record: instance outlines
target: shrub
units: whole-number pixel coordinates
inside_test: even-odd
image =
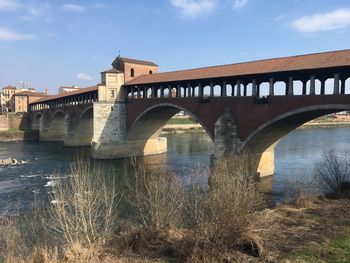
[[[323,156],[323,158],[316,166],[316,170],[315,175],[320,186],[326,193],[333,193],[337,195],[341,193],[346,187],[350,182],[350,161],[349,156],[342,154],[337,154],[334,152],[329,152]]]
[[[120,199],[120,194],[117,189],[114,175],[107,177],[103,168],[94,166],[89,160],[78,161],[72,162],[68,172],[69,176],[65,178],[58,177],[57,183],[53,187],[52,201],[55,203],[50,207],[50,212],[51,218],[49,226],[57,233],[62,235],[65,243],[70,248],[71,254],[75,247],[88,249],[102,246],[110,236],[114,228],[118,221],[118,206]]]
[[[155,231],[163,231],[169,228],[178,226],[182,221],[182,210],[185,196],[184,195],[183,188],[177,177],[174,175],[165,171],[159,170],[153,170],[140,160],[133,158],[126,162],[125,167],[125,173],[124,177],[126,190],[125,195],[127,200],[133,211],[133,215],[137,223],[141,224],[145,228]]]
[[[257,245],[257,240],[250,239],[251,235],[249,236],[245,234],[247,230],[251,228],[251,221],[254,217],[254,213],[260,210],[264,207],[264,199],[262,194],[259,189],[259,184],[256,173],[252,168],[249,155],[235,155],[227,158],[216,161],[211,173],[211,189],[207,194],[203,194],[203,189],[194,189],[193,194],[195,201],[191,200],[189,209],[195,222],[197,243],[200,248],[195,249],[196,253],[213,253],[213,257],[215,258],[224,252],[235,247],[244,247],[248,246],[250,250],[260,250],[261,245]],[[258,251],[254,251],[254,253],[261,253]]]

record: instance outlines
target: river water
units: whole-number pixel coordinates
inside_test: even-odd
[[[20,211],[28,209],[35,199],[46,200],[51,188],[55,174],[59,171],[64,173],[70,162],[78,156],[89,154],[90,148],[65,148],[61,143],[43,142],[5,142],[0,144],[0,159],[11,157],[29,162],[18,166],[6,167],[0,167],[0,214],[15,210]],[[313,129],[300,129],[296,130],[280,141],[275,150],[275,175],[271,177],[262,179],[264,191],[270,193],[277,201],[282,200],[289,181],[293,182],[301,178],[310,178],[313,174],[315,164],[320,161],[324,153],[334,150],[339,153],[348,153],[350,149],[350,128],[315,128]],[[207,179],[206,169],[210,166],[210,156],[213,152],[213,143],[205,133],[194,133],[172,134],[166,135],[168,139],[168,152],[160,155],[146,157],[145,161],[154,167],[163,167],[175,173],[184,181],[193,171],[204,170],[204,174],[200,183],[205,183]],[[122,160],[102,161],[111,165],[121,172],[123,164]]]

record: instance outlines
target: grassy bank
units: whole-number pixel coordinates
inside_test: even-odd
[[[16,129],[9,129],[11,130],[4,131],[0,131],[0,142],[15,141],[34,141],[38,139],[38,131],[24,131]]]
[[[195,124],[198,123],[193,120],[194,119],[189,118],[172,118],[166,123],[171,125],[186,124]]]

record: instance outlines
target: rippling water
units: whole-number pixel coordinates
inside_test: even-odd
[[[10,157],[29,162],[18,166],[0,168],[0,213],[4,212],[8,206],[12,209],[20,210],[28,208],[35,198],[46,199],[52,183],[52,177],[58,170],[65,171],[71,161],[78,155],[89,155],[90,148],[65,148],[61,143],[41,142],[9,142],[0,144],[0,159]],[[332,150],[343,153],[348,153],[350,149],[350,128],[327,128],[323,129],[298,129],[286,137],[277,145],[275,153],[275,176],[268,178],[263,178],[264,190],[270,192],[278,199],[283,197],[284,189],[287,180],[293,181],[298,177],[309,177],[313,174],[314,164],[319,161],[324,152]],[[185,180],[189,173],[197,167],[207,168],[210,163],[210,156],[213,152],[213,144],[208,136],[203,133],[186,133],[180,134],[167,135],[169,152],[165,154],[145,158],[146,162],[156,167],[162,166],[174,172],[181,178]],[[123,160],[118,160],[102,161],[111,165],[121,172]],[[204,175],[203,182],[207,181]]]

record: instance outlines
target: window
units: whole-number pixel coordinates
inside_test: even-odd
[[[135,71],[134,73],[134,68],[131,68],[130,76],[133,77],[134,77],[135,73],[134,75]]]
[[[111,93],[111,98],[115,98],[115,90],[109,90],[111,91],[110,95]]]
[[[153,74],[153,71],[151,70],[150,69],[149,74]]]

